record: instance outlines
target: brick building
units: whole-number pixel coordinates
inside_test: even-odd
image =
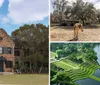
[[[13,41],[6,32],[6,31],[0,28],[0,72],[12,72],[13,71],[14,63],[14,42]]]

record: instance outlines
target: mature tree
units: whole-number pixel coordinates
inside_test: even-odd
[[[75,43],[66,43],[68,44],[62,43],[52,43],[51,46],[51,51],[54,51],[58,56],[58,58],[66,57],[71,60],[77,62],[82,63],[80,62],[84,62],[84,60],[90,60],[92,62],[96,62],[97,61],[97,57],[96,54],[93,49],[94,48],[96,44],[88,43],[77,43],[79,44]]]
[[[65,9],[66,11],[67,1],[65,0],[52,0],[52,4],[54,9],[54,13],[56,10],[57,14],[58,20],[61,22],[64,17],[65,19],[64,15]]]
[[[100,23],[100,10],[97,10],[96,12],[97,18],[97,22]]]
[[[71,5],[68,4],[69,2],[65,0],[52,0],[53,7],[54,9],[52,14],[53,16],[52,15],[53,20],[61,22],[61,21],[66,19],[73,20],[77,20],[82,23],[84,24],[82,25],[92,25],[90,24],[100,23],[100,18],[99,14],[100,16],[100,11],[95,8],[94,5],[94,4],[88,2],[84,2],[84,0],[76,0],[76,2],[75,2]]]
[[[32,68],[33,63],[36,67],[37,69],[37,65],[39,67],[38,63],[39,63],[41,64],[40,69],[39,73],[40,71],[41,73],[41,70],[44,64],[46,63],[48,66],[48,42],[49,44],[48,39],[48,27],[44,26],[46,25],[40,24],[35,24],[37,25],[31,24],[32,25],[24,24],[26,25],[22,26],[18,29],[13,32],[12,33],[12,38],[14,39],[15,43],[16,41],[20,43],[20,47],[23,49],[27,50],[28,48],[29,50],[29,54],[25,56],[24,54],[22,58],[22,60],[26,60],[30,62],[30,71]],[[21,43],[19,42],[23,42]]]
[[[92,3],[81,1],[83,0],[78,0],[74,3],[73,4],[72,12],[71,13],[73,18],[79,20],[81,20],[82,21],[84,25],[88,23],[88,24],[93,23],[94,23],[94,22],[96,19],[95,9]]]

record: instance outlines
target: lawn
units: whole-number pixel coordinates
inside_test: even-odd
[[[48,75],[46,74],[18,74],[20,75],[16,74],[14,75],[0,75],[0,85],[48,85]]]

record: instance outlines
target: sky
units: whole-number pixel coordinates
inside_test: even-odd
[[[88,2],[93,3],[95,8],[98,9],[100,9],[100,0],[83,0],[84,2]],[[54,0],[51,0],[50,5],[50,12],[52,13],[53,12],[52,1]],[[65,0],[69,2],[69,4],[71,4],[77,0]]]
[[[21,26],[25,24],[34,24],[41,23],[47,26],[49,25],[48,18],[49,20],[49,0],[0,0],[0,28],[3,28],[10,36],[12,32],[13,31],[17,29]]]

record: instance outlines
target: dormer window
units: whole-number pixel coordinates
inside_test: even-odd
[[[0,36],[0,40],[3,40],[2,36],[1,38]]]

